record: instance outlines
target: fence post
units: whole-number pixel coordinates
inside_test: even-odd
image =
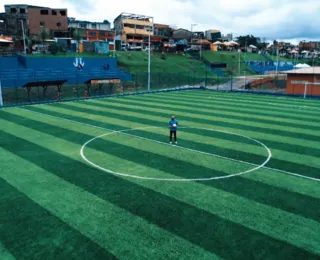
[[[203,87],[207,88],[207,87],[208,73],[206,69],[205,76],[205,86]]]
[[[138,74],[139,73],[135,74],[135,92],[137,92],[138,86]]]
[[[0,80],[0,106],[3,106],[3,100],[2,89],[1,78]]]

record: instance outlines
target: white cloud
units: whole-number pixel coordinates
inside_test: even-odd
[[[145,15],[153,16],[155,22],[160,23],[174,24],[179,27],[190,29],[191,24],[198,24],[197,30],[212,29],[219,29],[224,33],[228,33],[232,32],[236,35],[251,34],[268,39],[295,39],[299,38],[312,39],[320,38],[320,15],[320,0],[241,0],[243,1],[235,0],[163,0],[159,1],[131,0],[120,0],[111,3],[105,0],[56,0],[47,5],[54,8],[68,8],[69,16],[75,17],[82,20],[102,21],[106,19],[112,22],[116,16],[123,12],[135,13]],[[43,0],[28,0],[27,3],[31,5],[44,5]],[[4,0],[2,4],[14,4],[17,0]]]

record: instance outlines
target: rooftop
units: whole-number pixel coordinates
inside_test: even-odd
[[[107,20],[102,21],[104,22],[95,22],[91,21],[79,20],[74,20],[70,19],[69,22],[70,23],[79,23],[94,24],[109,24],[111,23]]]
[[[153,19],[153,17],[149,16],[136,14],[126,13],[121,13],[119,16],[114,19],[114,20],[121,19],[121,18],[124,19],[129,19],[142,20],[146,20]]]
[[[281,72],[281,73],[288,74],[312,74],[310,75],[315,74],[320,74],[320,68],[319,66],[317,67],[313,67],[297,69],[286,71]]]
[[[6,7],[17,7],[22,6],[30,8],[48,9],[54,10],[58,9],[59,10],[68,10],[65,8],[53,8],[41,6],[30,5],[26,4],[13,4],[9,5],[3,5]]]
[[[156,24],[155,22],[154,27],[159,29],[162,28],[169,28],[169,25],[163,24]]]

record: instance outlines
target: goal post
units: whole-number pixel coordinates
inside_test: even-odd
[[[308,87],[314,85],[320,85],[320,82],[316,82],[300,81],[292,81],[291,83],[295,85],[301,84],[299,85],[304,85],[304,92],[303,97],[305,98],[307,97]]]

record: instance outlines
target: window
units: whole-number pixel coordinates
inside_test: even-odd
[[[107,34],[109,36],[113,36],[113,34],[110,30]]]
[[[62,23],[61,25],[61,22],[59,22],[55,25],[57,25],[57,27],[61,27]]]
[[[92,29],[96,29],[97,27],[97,26],[94,22],[92,25]]]
[[[17,12],[16,8],[11,8],[10,11],[12,14],[18,13]]]
[[[19,11],[20,11],[20,14],[25,14],[26,13],[26,9],[21,8]]]
[[[57,11],[56,10],[52,10],[52,15],[57,15]]]
[[[91,37],[96,37],[96,32],[95,31],[91,31],[90,34]]]
[[[66,11],[62,10],[60,12],[61,17],[62,16],[66,16]]]
[[[40,26],[43,27],[45,26],[45,22],[40,22]]]
[[[86,29],[86,24],[85,23],[81,23],[80,26],[80,28],[85,29]]]
[[[41,11],[40,9],[40,14],[43,15],[48,15],[49,13],[49,11],[47,10],[42,9]]]

